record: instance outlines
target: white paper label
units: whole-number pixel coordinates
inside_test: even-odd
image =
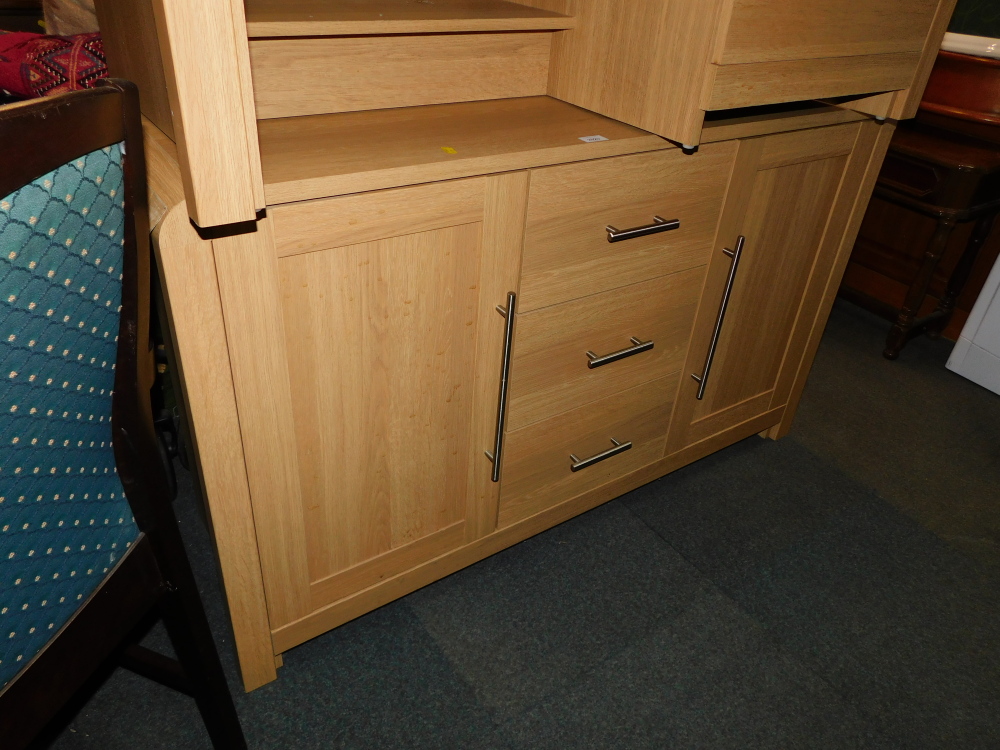
[[[579,140],[589,143],[608,141],[609,139],[600,135],[593,135],[591,136],[580,137]]]

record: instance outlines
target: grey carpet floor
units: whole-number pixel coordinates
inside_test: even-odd
[[[248,695],[240,692],[231,638],[205,529],[197,514],[191,477],[182,474],[179,513],[248,739],[252,748],[957,748],[1000,749],[1000,398],[944,370],[950,344],[916,339],[893,364],[879,356],[887,325],[853,307],[837,303],[791,436],[777,443],[753,437],[289,651],[277,681]],[[191,700],[120,669],[105,683],[51,746],[57,748],[208,748],[207,737]],[[153,630],[148,641],[168,650],[162,630]]]

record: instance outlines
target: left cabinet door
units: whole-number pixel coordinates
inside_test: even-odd
[[[216,242],[221,287],[270,286],[256,295],[223,294],[227,326],[257,326],[261,335],[229,335],[230,349],[244,347],[243,356],[234,356],[234,375],[273,631],[462,546],[495,528],[497,488],[489,479],[492,466],[483,451],[492,445],[505,334],[504,320],[494,309],[516,290],[528,176],[516,173],[275,207],[261,225],[256,250],[270,254],[266,273],[254,273]],[[271,410],[275,423],[259,435],[243,414]],[[270,475],[254,488],[254,474]]]

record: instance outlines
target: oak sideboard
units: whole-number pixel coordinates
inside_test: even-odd
[[[154,240],[184,399],[247,690],[275,679],[282,653],[340,624],[745,437],[787,433],[896,120],[913,116],[955,0],[246,0],[97,0],[111,73],[139,83],[144,114]]]

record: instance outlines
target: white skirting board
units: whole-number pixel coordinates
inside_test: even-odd
[[[949,369],[1000,395],[1000,259],[997,260],[975,305],[947,364]]]

